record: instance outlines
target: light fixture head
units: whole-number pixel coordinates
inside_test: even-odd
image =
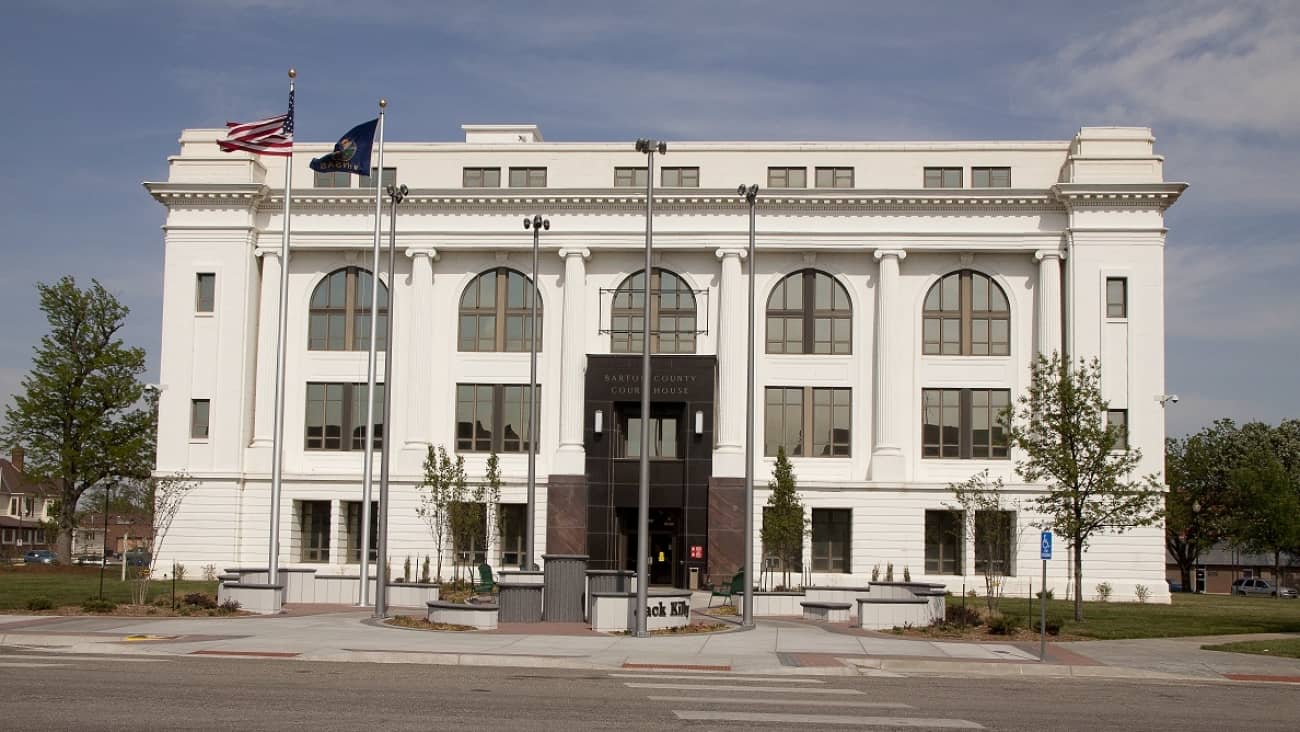
[[[600,435],[603,430],[603,410],[597,409],[594,413],[594,434]]]
[[[1156,395],[1155,400],[1163,407],[1170,403],[1178,404],[1179,400],[1179,396],[1176,394],[1162,394]]]
[[[545,230],[549,230],[550,226],[550,224],[549,219],[543,219],[542,222],[543,227]]]
[[[526,230],[531,229],[532,225],[532,219],[528,217],[524,217],[523,221],[523,225]]]

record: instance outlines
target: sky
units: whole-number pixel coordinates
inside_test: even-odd
[[[156,378],[161,324],[162,208],[140,184],[164,179],[181,130],[282,113],[289,66],[298,68],[296,139],[327,142],[374,113],[379,96],[388,98],[387,140],[457,141],[463,123],[536,123],[548,141],[713,140],[1066,140],[1085,124],[1151,126],[1167,179],[1191,184],[1166,217],[1166,385],[1181,400],[1166,411],[1169,435],[1192,433],[1219,417],[1273,422],[1300,416],[1299,234],[1295,172],[1300,165],[1300,2],[869,2],[732,0],[728,2],[476,2],[295,0],[8,0],[0,56],[0,122],[8,173],[0,178],[4,217],[0,232],[0,404],[8,404],[31,365],[32,350],[46,330],[34,284],[73,275],[83,287],[95,277],[131,308],[122,338],[147,350],[151,381]]]

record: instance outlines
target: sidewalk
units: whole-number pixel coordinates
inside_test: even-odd
[[[1033,676],[1220,681],[1241,677],[1300,682],[1300,661],[1199,650],[1201,644],[1224,639],[1176,639],[1051,643],[1046,664],[1036,660],[1037,646],[909,639],[794,621],[760,619],[753,630],[641,638],[595,634],[578,626],[518,626],[493,632],[431,632],[380,626],[366,611],[349,608],[307,613],[308,607],[284,615],[225,618],[72,617],[0,615],[0,653],[22,650],[84,654],[186,655],[292,659],[314,661],[406,663],[610,670],[627,668],[687,671],[727,671],[745,674],[904,676]]]

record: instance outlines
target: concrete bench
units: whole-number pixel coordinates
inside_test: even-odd
[[[851,604],[847,602],[815,601],[805,601],[800,603],[803,609],[803,619],[808,620],[830,622],[848,622],[850,618],[850,612]]]

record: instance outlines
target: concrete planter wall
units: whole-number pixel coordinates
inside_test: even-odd
[[[428,602],[440,600],[440,586],[435,583],[388,583],[387,588],[387,604],[394,607],[417,608],[425,607]]]
[[[635,593],[594,593],[592,597],[591,614],[592,630],[605,633],[627,631],[635,627],[634,610],[637,598]],[[647,618],[647,631],[688,626],[691,619],[690,607],[691,591],[651,591],[648,596],[649,614]]]
[[[797,616],[801,614],[800,602],[805,599],[805,594],[800,592],[756,592],[753,596],[753,613],[755,617],[788,616]],[[743,594],[733,595],[732,603],[740,613],[743,604]]]
[[[497,628],[498,620],[498,607],[494,605],[476,605],[432,601],[427,603],[427,618],[429,622],[472,626],[477,629],[484,630],[492,630]]]
[[[222,603],[232,601],[239,603],[241,610],[259,614],[275,614],[281,612],[284,586],[279,584],[223,583],[218,587],[218,602]]]
[[[907,626],[920,627],[930,624],[931,619],[930,604],[928,598],[914,598],[910,599],[857,599],[859,626],[864,629],[881,630]]]
[[[875,585],[868,586],[810,586],[805,588],[805,600],[809,602],[823,602],[850,603],[850,614],[856,614],[856,601],[861,598],[873,597]]]

